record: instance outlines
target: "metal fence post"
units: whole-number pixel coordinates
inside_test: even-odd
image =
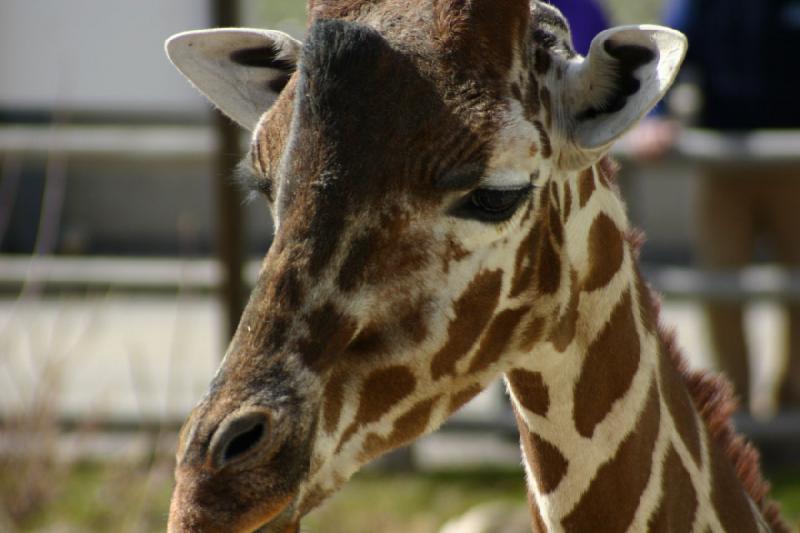
[[[223,302],[225,329],[228,339],[232,337],[236,329],[244,306],[245,296],[242,278],[243,254],[242,197],[231,179],[241,152],[238,126],[219,112],[214,112],[214,126],[218,142],[214,171],[218,225],[217,234],[217,253],[222,269],[222,278],[221,295]],[[239,23],[239,2],[235,0],[212,0],[212,20],[215,27],[233,27]]]

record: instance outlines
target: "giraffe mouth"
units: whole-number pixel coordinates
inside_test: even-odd
[[[287,498],[285,505],[272,514],[264,518],[264,521],[260,527],[254,529],[254,533],[300,533],[300,518],[297,512],[298,495]]]

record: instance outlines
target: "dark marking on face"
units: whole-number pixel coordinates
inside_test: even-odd
[[[416,303],[398,310],[398,324],[406,339],[410,340],[415,344],[419,344],[427,338],[429,333],[428,324],[432,308],[430,303],[427,299],[422,299]]]
[[[558,38],[552,33],[546,30],[540,28],[536,29],[532,32],[532,38],[534,43],[543,48],[547,49],[551,49],[555,47],[558,43]]]
[[[519,350],[526,352],[531,351],[535,345],[543,336],[546,323],[545,319],[531,314],[528,318],[527,322],[522,328],[519,343]]]
[[[585,207],[595,190],[595,184],[594,171],[592,168],[588,168],[580,174],[579,181],[579,206],[581,209]]]
[[[549,225],[550,232],[557,246],[561,247],[564,243],[564,230],[560,213],[558,209],[559,201],[555,192],[556,188],[555,182],[551,182],[551,187],[554,192],[555,199],[551,201],[548,207]]]
[[[281,301],[281,304],[287,306],[292,309],[296,309],[300,307],[304,300],[304,288],[300,281],[300,277],[298,271],[289,267],[282,275],[278,277],[275,287],[275,297]]]
[[[338,276],[337,282],[340,289],[345,292],[353,291],[358,285],[360,281],[372,255],[372,250],[376,237],[374,233],[369,233],[353,240],[349,246],[349,250]]]
[[[525,239],[521,242],[516,255],[515,268],[511,291],[509,296],[512,298],[519,296],[523,291],[529,288],[534,275],[536,255],[536,248],[539,244],[541,239],[541,231],[540,224],[535,224]]]
[[[546,417],[550,406],[550,400],[548,388],[540,373],[522,369],[514,369],[508,375],[509,384],[520,405],[532,413],[539,416]]]
[[[443,99],[441,89],[427,72],[408,55],[397,50],[375,30],[360,24],[338,20],[317,20],[310,29],[300,63],[291,131],[292,138],[281,160],[285,167],[278,213],[286,230],[290,218],[298,218],[294,241],[309,241],[313,252],[309,260],[308,273],[312,278],[321,275],[345,240],[362,239],[358,242],[347,242],[347,266],[340,282],[349,291],[361,284],[386,278],[389,270],[405,266],[412,271],[417,261],[423,261],[428,251],[419,247],[420,234],[401,242],[374,232],[383,228],[368,228],[363,235],[344,237],[344,230],[369,206],[375,206],[389,198],[403,197],[404,205],[430,198],[431,188],[449,168],[483,168],[488,155],[491,118],[468,120],[454,112],[455,105]],[[442,138],[451,139],[456,145],[442,154]],[[385,114],[385,109],[403,109],[403,113]],[[482,93],[478,100],[492,97]],[[389,240],[393,246],[381,249]],[[408,153],[419,154],[409,159]],[[319,147],[308,151],[307,146]]]
[[[529,311],[529,306],[517,309],[509,309],[502,312],[492,321],[478,351],[471,362],[468,370],[469,374],[482,372],[498,361],[503,356],[521,320]]]
[[[621,298],[614,310],[608,322],[589,347],[582,368],[580,376],[574,390],[574,415],[576,428],[581,435],[588,438],[593,436],[596,426],[606,418],[617,401],[624,397],[629,390],[639,366],[640,358],[640,343],[634,320],[631,296],[627,291]]]
[[[693,526],[698,505],[697,495],[690,476],[674,447],[670,446],[663,464],[662,487],[661,503],[649,520],[647,530],[652,533],[667,533],[679,531],[691,531]]]
[[[332,303],[327,303],[310,313],[308,323],[310,334],[307,338],[301,341],[299,347],[304,362],[309,368],[317,369],[321,366],[328,366],[332,363],[335,356],[341,353],[353,338],[356,331],[356,320],[338,311]]]
[[[491,0],[473,0],[467,3],[460,0],[440,0],[434,4],[434,14],[438,40],[452,54],[458,54],[461,64],[485,65],[483,75],[498,77],[506,73],[511,69],[514,51],[519,45],[529,22],[529,7],[526,3]]]
[[[537,119],[541,109],[541,104],[539,87],[540,87],[538,80],[532,71],[528,78],[528,82],[526,88],[524,107],[525,116],[528,121],[533,123]]]
[[[571,215],[572,209],[572,190],[571,186],[567,183],[564,187],[564,206],[562,212],[564,224],[568,221]]]
[[[534,69],[538,75],[542,76],[547,74],[551,68],[553,60],[551,54],[546,50],[541,48],[537,48],[535,52],[535,58]]]
[[[578,286],[578,279],[576,270],[572,270],[571,273],[570,297],[565,310],[554,327],[549,339],[552,343],[558,352],[563,353],[573,341],[576,333],[579,316],[578,309],[580,298],[580,289]]]
[[[359,396],[359,407],[354,421],[344,432],[337,448],[337,452],[344,446],[360,427],[377,421],[389,411],[392,407],[412,393],[416,386],[416,379],[411,371],[406,366],[393,366],[373,371],[364,381]]]
[[[446,252],[442,257],[442,269],[445,273],[449,273],[451,264],[459,262],[470,256],[470,252],[461,245],[461,244],[451,237],[448,240],[446,247]]]
[[[387,326],[381,323],[370,323],[359,332],[348,346],[347,351],[348,355],[353,355],[360,358],[371,355],[378,355],[388,352],[388,347],[387,340],[384,333]]]
[[[338,425],[344,400],[344,386],[348,379],[349,373],[345,370],[338,370],[333,372],[325,388],[323,409],[323,428],[328,434],[332,434],[336,429]]]
[[[396,420],[392,431],[386,438],[374,433],[369,434],[366,438],[359,459],[364,462],[390,450],[397,448],[411,441],[422,434],[427,428],[434,408],[439,399],[439,395],[418,403]]]
[[[545,159],[549,159],[553,153],[551,141],[549,135],[546,130],[543,124],[539,121],[535,121],[534,124],[538,132],[540,138],[541,150],[542,157]]]
[[[622,235],[618,227],[608,215],[601,213],[595,219],[589,232],[588,241],[589,271],[583,285],[583,289],[588,292],[602,288],[608,285],[621,268],[624,257],[624,243]]]
[[[494,313],[498,303],[502,286],[502,273],[498,271],[484,271],[473,280],[459,299],[454,303],[454,311],[455,317],[448,327],[448,338],[446,344],[433,356],[431,364],[431,376],[437,380],[446,375],[455,375],[455,365],[462,358],[467,355],[485,329]]]
[[[655,382],[650,388],[644,408],[641,412],[636,426],[620,445],[614,457],[600,467],[589,487],[573,510],[565,518],[562,523],[566,532],[576,533],[594,530],[598,524],[603,524],[603,531],[624,532],[628,529],[640,504],[640,498],[649,480],[652,468],[653,452],[660,425],[661,417],[659,400]]]
[[[537,287],[540,293],[547,295],[555,294],[560,286],[562,270],[562,262],[559,254],[556,250],[548,235],[544,235],[541,241],[541,245],[538,251],[538,267],[536,272],[537,282]]]

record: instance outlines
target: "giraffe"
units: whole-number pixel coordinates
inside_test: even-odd
[[[597,35],[586,58],[573,51],[567,22],[555,8],[536,0],[310,0],[307,42],[274,31],[234,28],[179,33],[167,42],[167,53],[178,69],[222,111],[252,133],[251,148],[242,165],[244,185],[265,199],[275,221],[276,233],[240,323],[208,391],[189,416],[180,434],[168,530],[298,532],[300,519],[336,491],[365,463],[434,429],[500,375],[505,378],[518,422],[534,531],[786,531],[760,477],[755,451],[731,430],[729,391],[723,381],[687,371],[658,321],[658,304],[637,269],[637,236],[630,228],[606,152],[660,100],[673,81],[688,46],[680,33],[657,26],[620,26]]]

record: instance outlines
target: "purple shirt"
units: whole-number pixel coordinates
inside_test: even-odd
[[[572,32],[573,43],[577,52],[583,55],[587,54],[592,40],[597,34],[609,27],[608,20],[602,10],[594,0],[551,0],[551,4],[560,9],[569,22]]]

